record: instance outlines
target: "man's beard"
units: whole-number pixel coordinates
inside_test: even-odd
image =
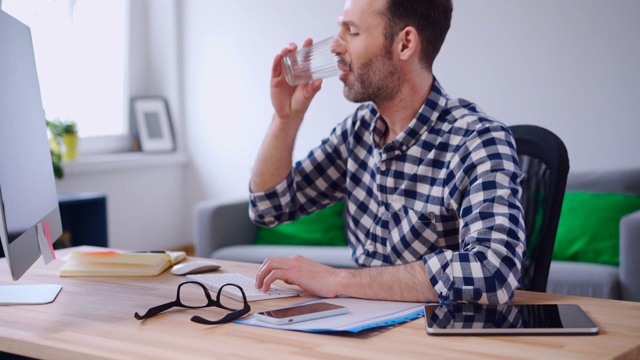
[[[400,88],[400,80],[398,76],[398,67],[391,60],[392,56],[390,47],[388,50],[381,54],[364,62],[353,71],[354,77],[352,84],[345,82],[344,91],[344,95],[347,100],[357,103],[361,103],[370,101],[377,105],[380,105],[389,101],[396,96]]]

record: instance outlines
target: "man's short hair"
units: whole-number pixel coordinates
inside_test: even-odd
[[[436,57],[440,50],[450,26],[453,8],[452,0],[387,0],[387,7],[386,11],[383,15],[387,20],[384,32],[387,43],[391,44],[398,33],[410,25],[415,28],[419,35],[421,43],[421,52],[420,57],[423,64],[430,70]]]

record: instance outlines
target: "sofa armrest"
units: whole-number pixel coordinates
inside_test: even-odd
[[[619,267],[620,277],[621,296],[622,300],[635,301],[640,301],[640,272],[640,239],[640,210],[623,217],[620,222],[620,263]]]
[[[252,223],[249,217],[248,201],[225,201],[210,200],[197,203],[195,207],[195,255],[201,257],[210,257],[213,252],[222,247],[234,245],[251,244],[255,242],[257,231],[256,225]]]

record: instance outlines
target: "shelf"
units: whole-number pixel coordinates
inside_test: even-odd
[[[101,155],[93,155],[81,157],[73,161],[64,162],[63,165],[65,176],[76,174],[104,172],[119,170],[137,169],[145,167],[158,167],[163,166],[186,165],[189,161],[189,157],[185,152],[155,153],[129,152],[131,153],[120,153]]]

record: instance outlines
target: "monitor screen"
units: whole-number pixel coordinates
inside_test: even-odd
[[[62,233],[59,208],[48,139],[44,112],[42,104],[30,29],[26,26],[0,9],[0,235],[12,278],[17,281],[41,256],[37,228],[43,224],[49,229],[51,241],[55,241]]]

